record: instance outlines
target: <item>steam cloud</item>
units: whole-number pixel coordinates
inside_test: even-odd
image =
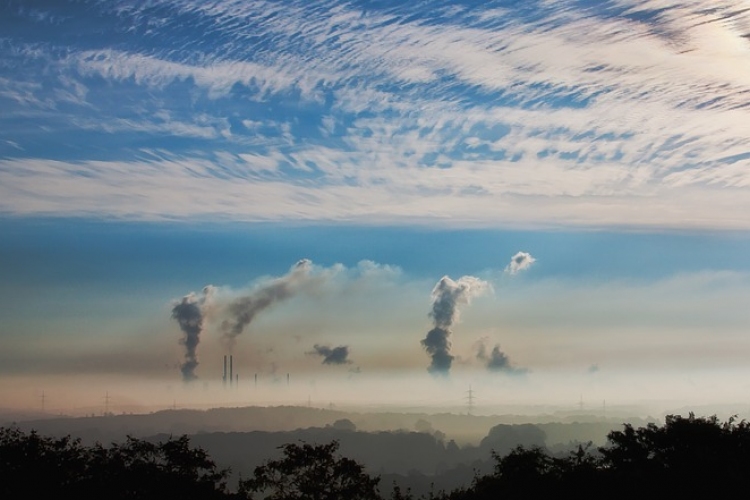
[[[185,357],[185,361],[180,365],[183,381],[188,382],[196,379],[195,370],[199,363],[197,356],[197,348],[203,328],[204,318],[204,308],[211,298],[214,290],[212,286],[208,286],[203,289],[203,295],[199,297],[195,293],[191,293],[185,296],[173,306],[171,317],[177,321],[184,335],[179,342],[186,347]]]
[[[514,275],[520,272],[528,269],[536,260],[530,253],[518,251],[511,259],[511,262],[505,269],[506,272],[512,275]]]
[[[434,328],[429,331],[421,343],[432,359],[428,371],[434,374],[448,375],[454,358],[450,353],[451,345],[450,338],[452,325],[459,320],[459,306],[469,304],[471,299],[486,292],[490,287],[488,283],[478,278],[471,276],[463,276],[457,282],[445,275],[435,286],[432,292],[433,305],[429,316],[433,319]]]
[[[336,365],[349,364],[352,362],[348,359],[349,351],[349,347],[344,345],[332,348],[328,346],[315,344],[311,353],[323,357],[322,364],[331,365]]]
[[[230,317],[222,322],[221,327],[231,349],[235,340],[253,320],[257,314],[275,304],[291,297],[312,281],[311,273],[312,263],[307,258],[297,262],[286,275],[273,280],[250,294],[236,299],[227,306],[227,311]]]
[[[483,362],[488,370],[494,372],[500,372],[515,375],[520,375],[527,372],[527,370],[523,368],[517,368],[512,365],[508,356],[500,348],[499,343],[494,346],[488,355],[486,343],[482,342],[478,344],[477,359]]]

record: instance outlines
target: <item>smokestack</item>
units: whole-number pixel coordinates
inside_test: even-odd
[[[238,379],[239,377],[237,373],[236,375],[235,384],[235,388],[238,388]]]
[[[228,356],[224,355],[223,374],[223,385],[226,386],[227,380],[227,357]]]
[[[229,383],[230,387],[232,386],[233,374],[233,358],[231,354],[229,357]]]
[[[287,385],[289,385],[290,380],[290,376],[288,372],[287,374]]]
[[[254,384],[257,389],[257,372],[254,376]]]

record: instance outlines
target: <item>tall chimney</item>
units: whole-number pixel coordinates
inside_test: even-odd
[[[227,357],[228,356],[224,355],[224,362],[223,369],[224,367],[223,374],[223,382],[224,386],[226,386],[227,378]]]
[[[233,380],[233,358],[231,354],[229,357],[229,384],[231,388]]]

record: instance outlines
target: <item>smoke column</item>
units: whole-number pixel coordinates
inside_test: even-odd
[[[311,281],[311,261],[304,259],[296,263],[287,274],[259,288],[249,295],[237,298],[226,307],[230,318],[222,322],[221,328],[231,348],[235,340],[253,320],[258,313],[278,302],[290,298]]]
[[[471,299],[489,290],[489,284],[481,279],[471,276],[463,276],[458,281],[454,281],[445,275],[435,286],[432,292],[433,305],[429,315],[433,320],[434,328],[429,331],[421,343],[432,359],[428,371],[434,374],[448,375],[454,358],[450,353],[451,344],[450,339],[451,327],[459,318],[459,306],[469,304]]]
[[[204,314],[203,310],[208,300],[209,301],[213,291],[213,287],[208,286],[203,289],[203,297],[198,297],[194,292],[187,295],[174,305],[171,317],[177,321],[183,334],[180,343],[185,346],[185,359],[180,368],[183,380],[189,382],[196,379],[195,370],[198,365],[197,350],[203,328]]]

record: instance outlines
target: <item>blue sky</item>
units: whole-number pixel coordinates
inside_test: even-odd
[[[668,399],[671,393],[712,395],[713,388],[689,389],[696,379],[735,380],[749,354],[747,303],[750,298],[750,127],[747,112],[750,19],[746,2],[590,1],[411,2],[278,2],[162,0],[137,5],[116,1],[0,2],[0,232],[2,378],[28,381],[16,401],[35,401],[34,391],[64,375],[150,377],[178,385],[185,353],[178,324],[169,317],[176,300],[209,284],[217,288],[215,311],[205,305],[196,377],[213,381],[227,346],[220,327],[231,303],[285,277],[299,259],[310,259],[317,288],[303,288],[261,313],[233,346],[240,358],[263,374],[286,369],[321,377],[425,376],[431,359],[421,342],[431,327],[432,288],[443,277],[473,276],[487,284],[482,293],[459,299],[460,318],[451,324],[451,377],[497,384],[539,384],[539,400],[553,392],[542,380],[568,374],[572,401],[583,391],[625,390],[629,376],[672,376],[648,397]],[[312,346],[349,346],[350,364],[322,365]],[[488,374],[486,354],[497,344],[513,366]],[[516,252],[528,252],[535,260],[520,273],[507,272]],[[732,381],[722,398],[739,399],[747,387]]]

